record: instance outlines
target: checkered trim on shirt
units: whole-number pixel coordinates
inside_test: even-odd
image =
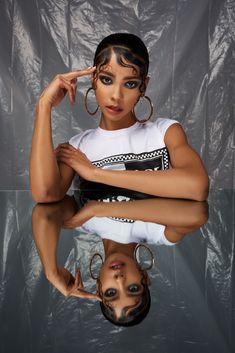
[[[144,152],[137,154],[132,153],[115,155],[113,156],[107,157],[100,160],[95,161],[91,162],[97,167],[101,168],[108,165],[112,165],[116,164],[132,162],[153,160],[157,158],[162,158],[163,162],[162,165],[164,170],[169,168],[169,158],[168,151],[166,147],[160,149],[148,152]]]

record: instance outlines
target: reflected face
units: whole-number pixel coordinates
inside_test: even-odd
[[[118,64],[116,59],[116,55],[112,52],[111,58],[108,64],[97,69],[97,81],[95,82],[97,102],[102,112],[102,118],[106,122],[117,123],[129,121],[134,118],[132,111],[133,108],[137,102],[141,94],[139,88],[141,84],[141,80],[138,67],[128,62],[124,62],[133,67],[124,67]]]
[[[111,255],[107,258],[102,266],[100,273],[100,280],[102,293],[102,297],[104,304],[112,308],[119,319],[123,312],[127,315],[131,311],[138,306],[141,300],[141,295],[143,292],[143,286],[141,282],[143,277],[135,260],[124,254],[116,253]]]

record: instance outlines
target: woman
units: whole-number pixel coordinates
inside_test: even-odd
[[[145,122],[152,116],[152,108],[151,101],[145,94],[149,80],[148,73],[149,59],[147,50],[143,42],[136,35],[125,33],[117,33],[104,38],[98,46],[95,54],[93,67],[56,76],[42,94],[37,105],[35,123],[32,142],[30,165],[30,181],[33,199],[38,202],[51,202],[61,200],[68,190],[75,175],[79,179],[80,187],[84,192],[80,200],[82,205],[89,199],[95,198],[111,200],[115,197],[122,196],[129,197],[128,189],[135,193],[134,199],[148,195],[167,197],[191,199],[201,201],[206,199],[208,192],[208,177],[201,159],[188,143],[183,129],[176,121],[168,119],[157,119],[153,122]],[[99,127],[74,136],[69,143],[60,145],[54,154],[51,126],[51,114],[52,108],[58,105],[67,92],[71,103],[75,104],[76,84],[78,78],[86,75],[91,76],[91,85],[85,97],[85,106],[89,112],[88,96],[93,88],[101,115]],[[144,98],[149,105],[150,114],[146,112],[147,118],[142,122],[138,122],[134,109],[140,98]],[[89,189],[91,193],[85,191]]]
[[[33,211],[32,220],[34,238],[47,279],[64,295],[99,300],[102,312],[107,319],[116,325],[131,326],[139,323],[145,318],[149,310],[151,301],[149,289],[150,282],[147,270],[153,266],[153,256],[151,250],[142,242],[171,246],[183,239],[186,235],[204,224],[207,219],[207,204],[203,202],[197,202],[182,200],[158,199],[149,199],[125,202],[105,202],[89,201],[78,213],[76,204],[73,197],[67,196],[60,202],[47,204],[37,204]],[[81,231],[99,235],[102,239],[104,251],[104,256],[96,253],[91,256],[90,271],[92,278],[96,280],[97,293],[89,293],[84,289],[79,269],[74,277],[67,269],[58,265],[57,254],[57,249],[61,227],[72,228],[77,228]],[[149,261],[147,268],[141,267],[137,260],[136,250],[141,247],[148,249]],[[94,270],[94,262],[101,259],[100,263],[101,267],[97,275]]]

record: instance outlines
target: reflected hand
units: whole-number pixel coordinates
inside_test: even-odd
[[[85,154],[81,152],[81,150],[75,148],[71,145],[67,143],[63,143],[65,144],[61,144],[55,149],[56,158],[58,162],[62,162],[66,164],[72,168],[77,174],[87,180],[88,180],[92,181],[93,179],[94,172],[96,168],[86,156]]]
[[[76,89],[77,78],[87,75],[91,75],[95,71],[95,67],[87,68],[86,69],[78,70],[63,74],[57,74],[54,78],[44,90],[40,96],[40,100],[42,100],[48,104],[52,107],[57,106],[68,92],[70,103],[73,104],[75,103]]]
[[[100,203],[97,201],[89,201],[71,218],[63,222],[63,227],[66,228],[74,228],[79,227],[84,224],[84,223],[90,219],[95,216],[94,206]]]
[[[75,277],[65,268],[63,267],[58,267],[57,270],[57,274],[52,277],[49,279],[50,281],[63,295],[68,296],[73,296],[83,298],[91,299],[95,299],[101,301],[101,298],[96,294],[85,291],[84,288],[81,276],[80,270],[78,268]]]

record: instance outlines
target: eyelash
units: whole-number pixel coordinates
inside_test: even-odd
[[[128,291],[132,293],[138,293],[136,292],[140,291],[140,286],[137,284],[132,284],[128,286]],[[106,290],[104,294],[106,298],[107,297],[113,297],[115,296],[117,292],[116,289],[112,288],[110,288]],[[132,291],[131,288],[132,287],[136,287],[137,290]],[[114,295],[110,295],[109,292],[110,292],[113,291],[115,292]]]
[[[101,82],[105,85],[111,85],[113,82],[111,78],[107,76],[104,76],[100,75],[99,78]],[[133,89],[137,87],[138,87],[139,83],[140,82],[134,81],[129,81],[125,82],[125,87],[129,89]]]

